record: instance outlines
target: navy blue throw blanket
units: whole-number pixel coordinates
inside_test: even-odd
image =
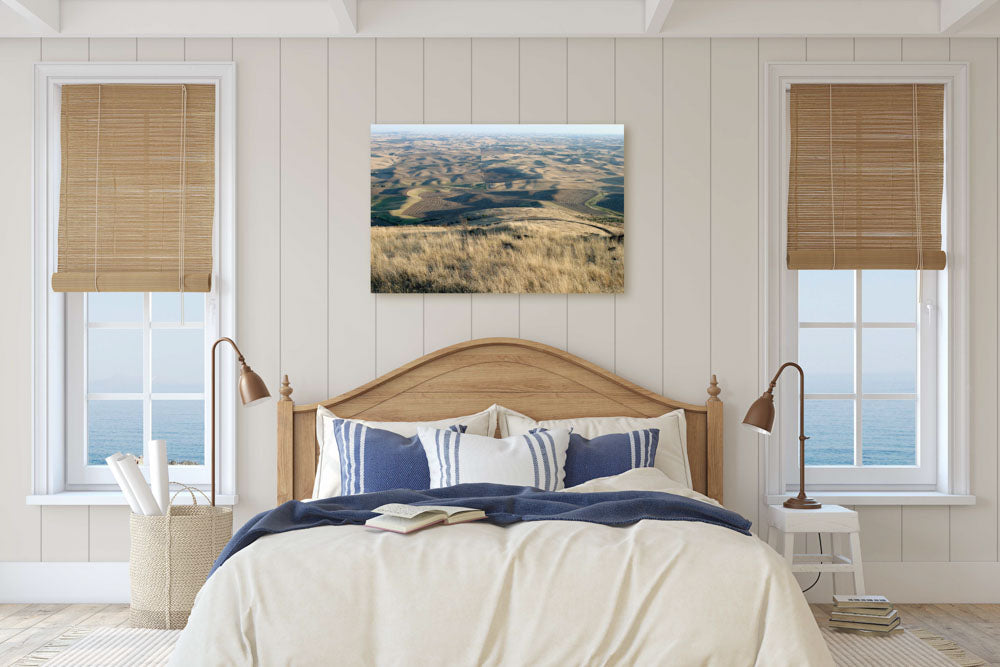
[[[213,566],[212,574],[230,557],[263,536],[326,525],[359,525],[377,515],[371,510],[387,503],[458,506],[485,510],[487,522],[502,526],[522,521],[558,520],[591,522],[611,526],[624,526],[646,519],[670,521],[696,521],[727,528],[749,536],[750,521],[736,513],[707,503],[668,493],[647,491],[630,491],[586,493],[541,491],[535,488],[485,483],[467,483],[449,487],[420,491],[402,489],[330,498],[311,502],[290,501],[252,518],[236,533],[223,550]]]

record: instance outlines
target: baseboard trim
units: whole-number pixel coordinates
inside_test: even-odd
[[[0,603],[128,603],[130,595],[129,562],[0,562]]]
[[[884,595],[894,602],[901,603],[976,603],[991,604],[1000,603],[1000,562],[986,561],[982,562],[864,562],[864,571],[866,593]],[[830,603],[832,594],[831,575],[826,574],[818,585],[805,596],[811,602]],[[840,594],[853,592],[851,575],[839,574],[837,580]],[[814,575],[800,575],[799,581],[805,586],[813,581]]]

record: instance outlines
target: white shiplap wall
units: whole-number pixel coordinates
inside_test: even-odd
[[[350,389],[421,354],[470,337],[521,336],[567,349],[655,391],[686,401],[701,402],[710,372],[718,373],[726,404],[726,504],[755,521],[762,516],[764,458],[755,438],[737,427],[742,411],[760,390],[758,217],[758,93],[761,69],[768,60],[962,60],[971,62],[972,208],[973,489],[980,500],[975,507],[862,507],[863,543],[872,586],[912,600],[952,595],[1000,601],[997,499],[997,312],[997,42],[990,39],[461,39],[0,39],[0,76],[5,93],[0,110],[0,257],[9,285],[4,301],[11,324],[0,329],[0,346],[6,357],[0,391],[0,417],[6,426],[0,470],[0,503],[7,537],[0,541],[0,561],[127,559],[127,509],[112,507],[27,507],[30,424],[30,194],[31,64],[40,60],[235,60],[238,64],[238,174],[239,341],[255,367],[273,388],[287,371],[299,402],[313,401]],[[368,293],[368,124],[378,122],[616,122],[626,124],[628,229],[626,293],[620,296],[494,295],[372,295]],[[239,411],[238,522],[274,503],[274,406]]]

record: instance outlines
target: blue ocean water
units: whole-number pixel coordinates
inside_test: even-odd
[[[142,456],[142,402],[137,400],[91,400],[88,406],[88,465],[102,465],[106,458],[116,452],[130,453],[138,456]],[[205,436],[204,403],[199,400],[157,400],[152,403],[152,438],[167,440],[167,460],[179,464],[204,464]]]
[[[916,400],[865,399],[861,401],[862,417],[862,464],[867,465],[916,465]],[[805,423],[806,435],[810,437],[806,444],[806,465],[852,465],[854,461],[854,402],[849,400],[807,400],[805,407]]]

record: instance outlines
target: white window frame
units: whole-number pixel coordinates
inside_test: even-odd
[[[203,442],[204,461],[208,462],[210,454],[209,428],[210,420],[210,365],[203,363],[202,392],[171,394],[154,392],[152,387],[151,346],[152,332],[158,330],[203,329],[202,349],[206,351],[219,336],[219,285],[213,284],[211,291],[205,294],[204,320],[193,323],[166,323],[153,321],[151,293],[142,293],[142,317],[141,321],[128,323],[110,322],[90,323],[88,315],[89,293],[65,293],[65,339],[66,415],[65,419],[66,463],[65,485],[67,490],[94,490],[111,485],[115,482],[105,465],[87,465],[89,400],[141,400],[143,405],[142,455],[145,461],[149,441],[152,437],[152,403],[157,400],[198,400],[202,402],[205,428]],[[90,332],[98,329],[133,330],[141,333],[142,389],[134,393],[95,394],[88,391],[88,339]],[[171,481],[192,485],[208,485],[210,467],[203,465],[172,465],[168,472]]]
[[[815,487],[836,488],[840,485],[899,486],[923,490],[935,490],[937,481],[937,422],[939,410],[937,376],[937,271],[926,271],[919,277],[921,302],[914,306],[919,316],[913,323],[897,322],[865,322],[862,318],[862,270],[854,270],[854,322],[801,322],[798,317],[798,271],[784,270],[782,274],[782,292],[790,295],[784,312],[790,320],[782,321],[780,349],[789,358],[798,359],[798,335],[802,329],[851,329],[852,336],[855,388],[850,394],[806,394],[805,400],[851,400],[854,404],[854,443],[855,461],[863,452],[862,423],[862,401],[868,399],[891,400],[916,400],[916,465],[880,466],[809,466],[810,480]],[[865,329],[913,329],[917,337],[917,392],[909,394],[874,394],[865,391],[862,381],[862,338]],[[783,468],[786,490],[798,489],[798,447],[794,447],[783,448]],[[797,400],[793,400],[789,410],[782,402],[781,425],[786,433],[798,429]]]
[[[759,383],[764,386],[780,362],[797,358],[797,272],[785,269],[787,186],[787,87],[793,83],[939,83],[945,86],[946,117],[945,224],[942,243],[948,254],[948,268],[926,282],[918,325],[933,330],[937,338],[937,353],[921,356],[922,379],[936,383],[936,405],[921,405],[919,415],[925,426],[933,419],[936,450],[932,466],[927,466],[922,477],[891,467],[807,467],[806,480],[811,494],[831,502],[850,502],[851,492],[862,502],[876,502],[880,493],[891,503],[913,502],[919,494],[962,496],[960,501],[941,498],[941,502],[969,502],[968,335],[968,63],[767,63],[762,72],[760,104],[760,269],[760,320],[762,324]],[[777,407],[779,415],[771,437],[760,441],[766,446],[767,502],[775,502],[797,488],[797,383],[785,378],[778,385]]]
[[[235,63],[36,63],[33,154],[33,348],[32,483],[29,504],[125,504],[115,485],[105,476],[69,480],[67,462],[67,395],[77,396],[86,388],[82,384],[73,395],[67,383],[82,381],[80,377],[67,378],[68,308],[83,309],[86,299],[51,291],[50,278],[56,267],[60,149],[59,136],[60,86],[64,84],[125,83],[206,83],[216,85],[216,206],[213,230],[213,309],[206,308],[205,393],[210,395],[210,336],[234,336],[236,323],[235,164]],[[218,363],[217,408],[217,486],[219,503],[236,502],[236,372],[234,355],[221,354]],[[207,488],[204,466],[192,466],[188,472],[177,466],[171,468],[172,481],[200,481]]]

